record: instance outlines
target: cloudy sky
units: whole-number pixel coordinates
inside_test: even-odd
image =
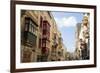
[[[84,13],[67,12],[50,12],[52,13],[57,24],[58,28],[62,35],[63,41],[64,44],[67,49],[67,51],[73,52],[75,49],[75,28],[77,23],[81,23],[82,22],[83,14]]]

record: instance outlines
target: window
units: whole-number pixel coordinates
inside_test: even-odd
[[[40,37],[39,39],[39,48],[41,48],[41,41],[42,41]]]
[[[29,32],[32,32],[32,27],[29,23]]]
[[[49,33],[50,30],[50,26],[48,22],[47,29]]]
[[[56,33],[54,33],[54,38],[56,41]]]
[[[61,52],[59,50],[58,55],[61,56]]]
[[[36,33],[37,29],[36,24],[28,17],[26,17],[25,20],[25,31],[28,31],[34,34]]]
[[[29,26],[26,22],[25,27],[25,31],[28,31],[29,30]]]
[[[41,62],[41,56],[39,54],[37,57],[37,62]]]
[[[47,30],[43,30],[43,35],[46,35],[47,34]]]
[[[42,44],[42,47],[46,47],[46,43],[44,41]]]
[[[42,42],[42,47],[46,47],[46,39],[43,39]]]
[[[41,59],[42,62],[46,62],[48,58],[46,57],[48,56],[42,56]]]
[[[29,18],[27,18],[29,17],[25,18],[25,23],[28,24],[29,24]]]
[[[47,29],[47,24],[45,22],[43,25],[43,29]]]
[[[25,31],[28,31],[29,29],[29,18],[25,18]]]
[[[42,15],[40,18],[40,28],[42,28],[42,24],[43,20]]]

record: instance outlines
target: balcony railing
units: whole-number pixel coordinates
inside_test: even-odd
[[[22,40],[25,46],[26,45],[32,47],[36,47],[36,44],[37,36],[31,33],[32,32],[24,31],[24,34],[22,38],[24,39]]]

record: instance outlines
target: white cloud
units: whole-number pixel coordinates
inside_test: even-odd
[[[76,25],[77,23],[77,21],[75,17],[73,16],[69,16],[71,17],[66,18],[68,17],[59,18],[55,18],[56,22],[58,26],[58,27],[62,28],[60,27],[72,27]]]

